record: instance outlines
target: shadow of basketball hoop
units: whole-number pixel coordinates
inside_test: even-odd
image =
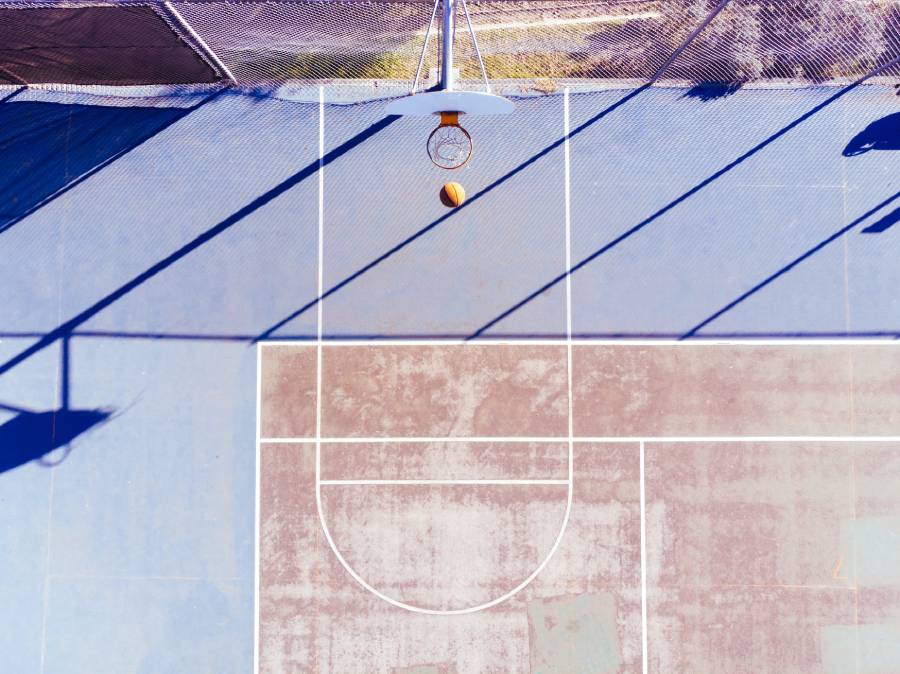
[[[45,467],[53,467],[63,462],[73,450],[71,443],[85,433],[106,423],[113,418],[116,410],[109,408],[77,408],[71,406],[71,335],[67,334],[61,340],[59,374],[58,408],[49,410],[38,410],[0,402],[0,411],[16,415],[0,424],[0,474],[33,461]]]
[[[17,415],[0,425],[0,473],[13,469],[30,462],[35,461],[45,466],[50,467],[57,465],[66,459],[71,451],[71,443],[82,434],[107,422],[113,415],[113,411],[105,409],[61,409],[38,411],[19,409]]]

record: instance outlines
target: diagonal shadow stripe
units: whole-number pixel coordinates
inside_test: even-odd
[[[678,197],[575,264],[569,269],[551,279],[521,300],[487,322],[470,335],[467,340],[475,339],[497,324],[564,280],[570,275],[586,266],[604,254],[643,230],[664,215],[714,182],[812,117],[823,109],[866,81],[900,62],[900,57],[896,57],[887,63],[875,69],[843,88],[756,145]]]
[[[0,366],[0,376],[58,340],[68,336],[78,327],[109,306],[205,244],[229,229],[249,215],[275,199],[318,171],[320,166],[330,163],[354,148],[398,119],[396,116],[388,116],[359,133],[322,157],[310,163],[302,169],[217,224],[199,235],[78,314],[69,319]]]
[[[16,89],[6,96],[0,99],[0,104],[4,103],[10,100],[19,94],[27,89],[27,87],[23,86],[17,89]]]
[[[771,275],[748,290],[743,294],[685,332],[679,339],[687,339],[695,335],[699,331],[755,294],[789,272],[800,264],[826,247],[863,222],[881,209],[900,197],[900,192],[896,192],[892,196],[878,204],[848,224],[820,242]]]

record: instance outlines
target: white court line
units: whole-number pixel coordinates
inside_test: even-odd
[[[876,346],[900,346],[900,340],[894,337],[842,339],[838,338],[770,339],[733,339],[708,338],[701,336],[685,340],[669,339],[601,339],[572,337],[571,342],[576,346],[676,346],[683,347],[748,346],[844,346],[853,345]],[[468,348],[490,346],[566,346],[569,340],[564,337],[548,339],[513,338],[509,339],[487,337],[465,341],[464,336],[457,339],[395,339],[386,337],[379,339],[354,339],[326,340],[322,345],[327,348],[415,346],[464,346]],[[266,340],[258,342],[261,346],[274,346],[315,347],[315,342],[299,340]]]
[[[481,443],[497,442],[504,443],[563,443],[567,441],[567,436],[551,437],[492,437],[488,436],[458,437],[423,437],[410,436],[397,438],[385,437],[370,437],[320,438],[321,444],[365,444],[396,443],[401,444],[424,443],[466,442]],[[282,443],[307,443],[315,441],[315,437],[264,438],[260,442],[273,444]]]
[[[256,457],[255,504],[256,510],[254,540],[254,567],[255,571],[254,586],[254,635],[253,670],[254,674],[259,674],[260,612],[260,596],[261,574],[260,562],[261,558],[260,550],[261,530],[261,410],[262,355],[261,350],[257,344],[256,355],[257,359],[256,370]]]
[[[644,442],[648,444],[657,443],[746,443],[789,442],[895,442],[900,441],[900,436],[795,436],[787,435],[785,436],[670,436],[618,437],[593,437],[575,438],[579,442],[602,443],[626,443]]]
[[[641,441],[639,454],[640,506],[640,543],[641,587],[641,610],[642,632],[642,674],[648,674],[648,653],[647,584],[646,539],[646,507],[645,484],[645,446]]]
[[[573,435],[572,356],[572,299],[571,276],[572,263],[571,246],[570,178],[570,141],[569,106],[569,87],[564,89],[563,103],[564,111],[563,119],[564,125],[564,225],[566,286],[566,337],[567,359],[568,406],[568,435],[570,442]]]
[[[574,416],[572,340],[572,309],[571,264],[571,221],[570,198],[570,121],[569,89],[567,86],[564,90],[563,103],[564,159],[564,229],[565,251],[566,289],[566,347],[567,369],[567,432],[568,454],[568,477],[569,485],[566,508],[563,523],[558,537],[545,563],[555,552],[568,525],[572,507],[574,486]]]
[[[337,480],[319,480],[320,485],[335,485],[339,486],[356,485],[430,485],[538,485],[569,485],[569,479],[407,479],[365,479],[347,480],[339,479]]]
[[[900,442],[900,436],[805,436],[793,435],[771,436],[648,436],[573,436],[571,440],[575,443],[658,443],[756,443],[779,442]],[[377,437],[317,438],[311,437],[264,438],[259,441],[264,444],[310,443],[318,441],[321,445],[336,444],[416,444],[449,443],[563,443],[570,439],[564,436],[540,437],[496,437],[484,436],[464,437]]]
[[[334,546],[324,518],[321,502],[321,487],[319,478],[321,469],[321,427],[322,369],[323,301],[318,301],[317,306],[316,373],[315,455],[315,493],[317,510],[322,528],[327,541],[334,551]],[[324,260],[324,179],[323,172],[324,142],[324,87],[319,87],[319,175],[318,198],[319,203],[318,224],[317,271],[317,297],[322,297],[324,284],[323,266]]]

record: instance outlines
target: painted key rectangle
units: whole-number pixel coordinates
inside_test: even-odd
[[[567,437],[567,371],[565,345],[479,345],[471,344],[434,345],[407,345],[325,346],[323,352],[322,437]]]

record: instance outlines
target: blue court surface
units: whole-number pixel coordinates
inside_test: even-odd
[[[429,163],[424,148],[430,121],[384,117],[384,101],[353,102],[326,87],[321,106],[318,89],[261,91],[207,86],[161,89],[143,96],[115,91],[1,90],[0,114],[0,490],[0,673],[249,673],[253,661],[256,341],[316,339],[318,230],[323,218],[323,338],[566,338],[566,224],[571,226],[572,331],[575,338],[704,339],[900,338],[900,100],[889,85],[747,88],[722,96],[663,86],[590,90],[585,88],[520,99],[511,118],[475,118],[466,126],[476,141],[474,159],[454,176],[469,194],[463,207],[449,212],[436,197],[446,175]]]

